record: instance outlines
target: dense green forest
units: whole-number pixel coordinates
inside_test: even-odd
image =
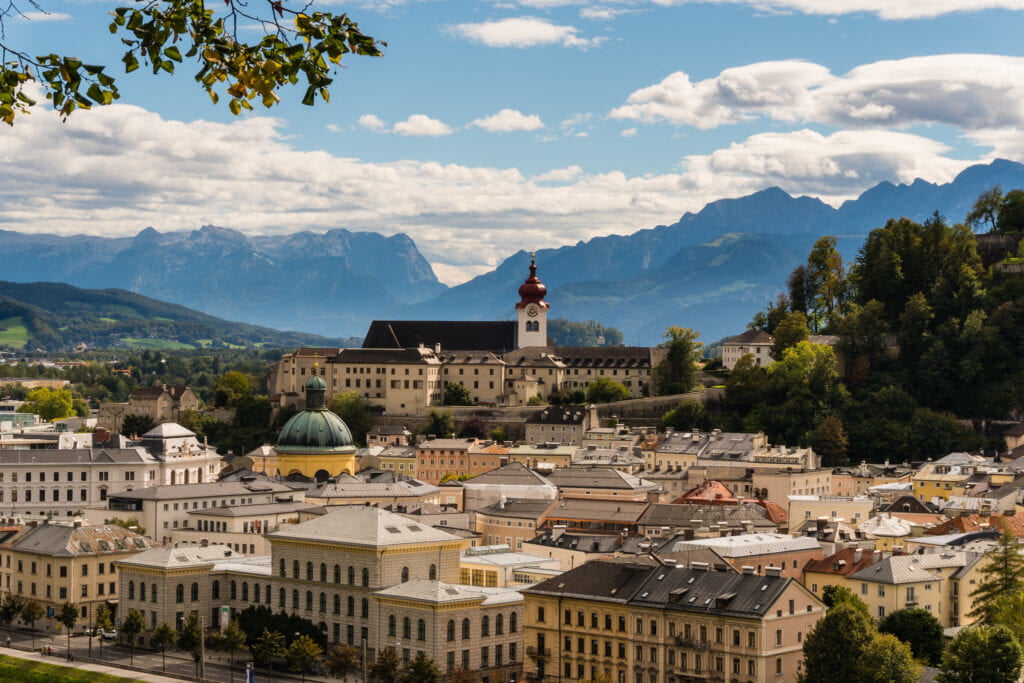
[[[963,223],[952,224],[937,213],[922,224],[900,217],[871,232],[852,263],[844,264],[833,237],[819,238],[804,264],[793,270],[779,299],[757,315],[751,325],[775,335],[774,364],[765,370],[745,359],[728,375],[726,400],[698,419],[732,428],[765,431],[773,442],[814,445],[830,465],[849,461],[918,460],[958,451],[996,446],[984,437],[988,421],[1020,418],[1024,403],[1024,275],[1018,248],[1024,228],[1024,191],[1002,192],[996,188],[981,195]],[[835,348],[807,343],[810,334],[836,335]]]

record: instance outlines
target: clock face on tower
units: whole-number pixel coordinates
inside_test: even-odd
[[[528,316],[532,318],[537,316],[539,312],[538,306],[531,304],[526,308],[526,312]]]

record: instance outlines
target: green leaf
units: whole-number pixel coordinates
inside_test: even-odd
[[[180,62],[182,59],[181,53],[177,47],[172,45],[163,51],[164,55],[170,59]]]
[[[308,106],[313,106],[315,102],[315,94],[316,90],[314,86],[309,86],[306,91],[304,96],[302,100],[302,104]]]

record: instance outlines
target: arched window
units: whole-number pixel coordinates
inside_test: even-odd
[[[341,584],[341,569],[339,565],[334,565],[334,584]]]
[[[487,615],[484,615],[481,620],[481,636],[485,637],[490,635],[489,618]]]
[[[504,619],[502,614],[498,614],[495,618],[495,635],[502,635],[504,628]]]
[[[348,585],[355,585],[355,572],[354,567],[350,566],[348,568]]]
[[[230,588],[229,595],[231,600],[237,600],[237,586],[236,581],[232,580],[230,583]]]
[[[293,588],[292,595],[292,609],[299,609],[299,591]]]
[[[369,573],[369,569],[364,567],[362,570],[362,587],[369,587],[370,583]]]
[[[326,594],[321,592],[319,596],[319,612],[327,612],[327,598]]]
[[[361,601],[361,618],[369,618],[369,604],[367,599],[363,598]]]
[[[437,580],[437,568],[435,564],[431,564],[429,567],[429,571],[428,576],[429,580]]]
[[[347,616],[354,616],[354,600],[353,596],[348,596],[347,601]]]
[[[191,584],[190,596],[190,600],[194,602],[199,600],[199,584],[195,582]]]
[[[514,612],[509,614],[509,632],[513,633],[517,632],[517,614]]]
[[[283,587],[279,589],[279,607],[283,610],[286,606],[286,591]]]
[[[300,578],[299,564],[298,560],[293,560],[293,578],[298,579]]]
[[[286,578],[286,561],[282,558],[279,562],[279,574],[282,578]]]
[[[146,601],[146,592],[147,586],[144,582],[140,582],[139,588],[140,596],[140,601]]]
[[[424,619],[419,619],[417,625],[417,640],[422,641],[426,640],[426,625]]]
[[[326,564],[321,563],[320,568],[320,583],[327,583],[327,569]]]
[[[306,610],[313,611],[313,595],[311,591],[307,591],[306,594],[305,605],[306,603]]]
[[[403,626],[402,637],[407,639],[411,638],[411,622],[410,618],[406,617],[403,620]]]
[[[241,587],[242,585],[242,600],[248,602],[249,598],[249,586],[247,582],[242,582]]]
[[[261,601],[261,596],[260,585],[255,582],[253,590],[254,602],[259,604]]]
[[[176,588],[175,599],[176,603],[184,603],[184,584],[177,584]]]
[[[154,604],[158,601],[157,590],[157,584],[152,582],[151,587],[151,600]]]
[[[447,624],[446,640],[449,642],[455,641],[456,628],[454,620],[449,620]]]
[[[390,615],[388,619],[388,635],[394,638],[397,634],[397,629],[396,618],[394,615]]]
[[[401,571],[401,582],[409,582],[409,571],[408,567],[403,567]]]
[[[128,597],[131,601],[135,599],[135,586],[134,581],[128,581]]]
[[[271,585],[267,584],[265,588],[265,601],[268,607],[271,606]]]
[[[306,562],[306,581],[312,581],[314,572],[313,567],[313,562]]]
[[[335,595],[333,601],[333,613],[340,615],[341,611],[341,599],[339,595]]]
[[[463,640],[468,640],[470,637],[470,622],[468,618],[464,618],[462,622],[461,630],[462,632],[461,636]]]

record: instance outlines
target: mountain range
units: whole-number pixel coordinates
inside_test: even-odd
[[[161,233],[149,227],[133,237],[59,236],[0,231],[0,254],[4,255],[3,279],[19,282],[58,281],[81,287],[120,288],[191,307],[209,314],[280,329],[306,330],[335,338],[362,335],[371,319],[503,319],[513,316],[516,290],[526,276],[530,255],[520,250],[491,271],[451,289],[440,283],[410,237],[335,229],[323,234],[307,232],[270,236],[249,236],[223,227],[205,226],[197,230]],[[708,342],[737,332],[780,291],[789,272],[805,259],[816,238],[835,234],[845,258],[852,258],[869,231],[900,215],[920,222],[937,210],[951,222],[962,221],[979,193],[997,184],[1006,189],[1024,187],[1024,164],[1000,160],[969,167],[946,185],[917,180],[909,184],[881,183],[836,208],[810,197],[794,197],[774,187],[741,198],[718,200],[674,223],[537,252],[538,274],[547,286],[552,316],[574,320],[596,320],[623,330],[626,344],[655,344],[669,324],[696,328]]]
[[[87,290],[60,283],[39,282],[15,283],[0,281],[0,347],[19,349],[70,349],[82,343],[90,347],[176,349],[219,347],[249,347],[292,348],[298,346],[347,346],[360,343],[360,339],[333,339],[305,333],[287,332],[223,320],[176,304],[170,304],[120,289]]]

